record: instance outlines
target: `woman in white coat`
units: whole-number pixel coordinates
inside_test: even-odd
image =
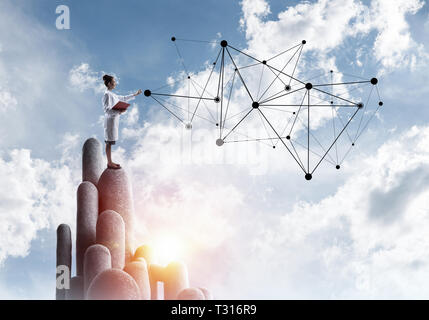
[[[113,110],[112,108],[120,101],[124,101],[125,102],[131,100],[136,96],[142,93],[142,90],[140,89],[134,94],[123,96],[117,95],[111,91],[116,87],[116,82],[113,76],[108,75],[104,75],[103,78],[104,83],[107,88],[103,96],[102,100],[103,108],[105,113],[104,124],[104,132],[106,147],[107,167],[113,169],[117,169],[121,168],[119,164],[114,163],[111,158],[111,146],[115,144],[118,139],[119,117],[124,111]]]

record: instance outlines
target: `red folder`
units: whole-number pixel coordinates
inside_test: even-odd
[[[123,111],[127,109],[130,105],[130,104],[120,101],[111,109],[116,110]]]

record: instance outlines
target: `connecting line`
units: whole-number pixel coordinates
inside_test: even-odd
[[[313,85],[313,87],[331,86],[336,85],[346,85],[355,84],[370,83],[370,81],[356,81],[352,82],[348,82],[338,83],[325,84]]]
[[[289,117],[289,119],[284,127],[284,128],[281,133],[281,136],[283,136],[292,118],[293,117]],[[278,140],[275,144],[276,145],[278,144]]]
[[[191,118],[190,122],[192,122],[196,112],[202,99],[202,95],[203,96],[209,82],[215,68],[221,52],[222,50],[220,49],[214,63],[213,62],[213,67],[211,71],[207,81],[202,92],[200,100],[199,100]]]
[[[187,75],[186,75],[184,76],[183,77],[183,78],[171,81],[173,82],[171,83],[167,83],[167,84],[153,90],[153,91],[157,91],[166,87],[170,87],[174,85],[178,82],[185,80],[186,77],[187,79]]]
[[[300,57],[302,53],[303,47],[303,43],[300,48],[300,52],[299,54],[293,70],[292,75],[292,76],[293,77],[296,70],[297,65],[299,61]],[[289,80],[289,86],[291,83],[292,78],[291,77]]]
[[[332,118],[334,138],[335,140],[336,134],[336,130],[334,114],[334,108],[331,109]],[[336,161],[337,164],[339,164],[338,155],[338,150],[337,143],[335,143]],[[330,75],[331,77],[331,83],[333,83],[333,73],[332,71]],[[334,91],[334,87],[331,88],[331,92],[333,95]],[[333,98],[331,102],[333,103]]]
[[[219,42],[211,41],[198,40],[186,39],[177,38],[174,40],[178,41],[193,42],[208,43],[212,44],[216,44]]]
[[[263,97],[270,88],[275,81],[279,78],[280,73],[277,73],[277,74],[272,71],[271,68],[270,69],[274,74],[276,77],[274,78],[270,84],[266,89],[261,96],[258,101],[262,99]],[[298,49],[292,56],[284,66],[281,71],[283,71],[294,57],[299,50],[300,50],[300,48],[298,48]],[[290,86],[291,79],[289,80],[289,84]],[[301,51],[302,53],[302,44],[301,46]],[[283,80],[282,82],[284,83]],[[298,59],[299,61],[299,58]],[[295,66],[296,68],[296,65]],[[295,71],[295,68],[294,69]],[[292,75],[293,77],[293,74]]]
[[[227,117],[226,119],[228,113],[231,97],[233,89],[234,83],[236,72],[234,71],[229,94],[228,101],[225,114],[224,117],[223,124],[223,128],[221,125],[221,136],[223,131]]]
[[[213,101],[213,99],[211,98],[207,98],[191,96],[178,95],[170,94],[155,93],[151,93],[151,95],[163,96],[176,97],[183,98],[196,99],[209,100]]]
[[[350,152],[353,147],[353,145],[350,145],[349,149],[348,150],[343,157],[343,158],[339,164],[340,165],[342,165],[343,162]]]
[[[247,113],[228,133],[222,140],[225,140],[238,126],[253,110],[253,108],[251,108]]]
[[[336,95],[331,94],[323,90],[319,89],[318,88],[313,86],[313,90],[314,89],[318,91],[326,94],[332,97],[334,97],[341,100],[348,102],[352,104],[356,105],[358,104],[349,100]]]
[[[324,152],[326,152],[325,148],[324,148],[320,142],[316,137],[311,131],[309,131],[311,136],[318,144],[323,151]],[[305,121],[300,120],[302,119],[298,117],[298,118],[303,125],[305,129],[306,127],[307,129],[307,125],[303,122]],[[335,162],[330,155],[331,154],[327,154],[327,156],[332,160],[330,161]],[[335,139],[335,136],[334,137]],[[311,150],[310,151],[311,153]]]
[[[233,63],[238,74],[240,78],[240,79],[249,95],[253,103],[254,100],[251,94],[242,77],[241,74],[238,69],[229,51],[227,47],[226,46],[226,50],[230,58]]]
[[[281,138],[280,136],[268,120],[265,116],[263,112],[258,108],[257,110],[260,112],[271,128],[275,133],[281,141],[282,143],[286,148],[296,162],[303,171],[305,173],[307,173],[304,168],[298,161],[295,157],[294,155]]]
[[[270,134],[268,132],[267,128],[262,117],[260,113],[259,112],[259,116],[260,118],[262,123],[268,137]],[[271,140],[273,147],[274,145],[274,144]]]
[[[338,93],[334,96],[338,97],[341,97],[346,94],[350,94],[350,93],[355,91],[364,87],[366,85],[357,85],[359,86],[356,86],[352,89],[343,91],[340,93]],[[328,102],[332,100],[333,100],[332,98],[336,98],[331,96],[330,95],[331,99],[331,100],[329,100],[323,99],[317,96],[313,95],[312,96],[312,97],[318,99],[320,103],[321,102]],[[355,106],[357,105],[353,103],[352,105]]]
[[[185,112],[185,113],[187,112],[186,109],[180,107],[170,102],[160,98],[158,98],[166,104],[170,105],[175,108],[179,109]],[[214,124],[217,122],[213,121],[212,121],[208,119],[197,114],[196,115],[197,117],[202,119],[212,124]],[[188,111],[189,114],[192,112]]]
[[[365,104],[362,111],[363,111],[361,116],[360,119],[357,131],[356,130],[355,140],[356,142],[356,137],[358,136],[360,127],[361,127],[362,121],[365,113],[365,109],[367,109],[367,106],[371,97],[373,90],[374,87],[372,86],[369,94]]]
[[[307,96],[308,98],[308,115],[307,120],[308,118],[308,135],[307,133],[308,141],[308,155],[307,162],[308,172],[310,172],[310,153],[310,95],[309,92]]]
[[[170,113],[181,122],[184,123],[182,119],[181,119],[176,115],[168,108],[158,100],[152,96],[151,97],[156,101]]]
[[[296,154],[299,161],[302,167],[304,167],[304,165],[300,158],[298,153],[293,143],[292,144],[292,140],[289,140],[290,143],[295,153]]]
[[[178,55],[180,59],[180,61],[184,69],[186,74],[189,76],[189,72],[188,72],[186,67],[184,63],[184,60],[182,56],[176,43],[174,41],[174,45],[176,49]]]
[[[354,105],[334,105],[328,104],[330,105],[324,105],[312,104],[311,107],[350,107],[348,108],[357,107]],[[264,107],[269,106],[275,106],[292,107],[296,107],[301,106],[298,104],[261,104],[259,105]]]
[[[264,73],[265,67],[265,65],[262,65],[262,69],[259,81],[258,89],[256,97],[259,102],[260,98],[258,98],[259,96],[261,86],[262,78]]]
[[[380,108],[380,106],[378,106],[376,110],[375,110],[370,118],[366,123],[359,135],[356,137],[355,142],[357,141],[357,140],[365,130],[370,122],[373,118]]]
[[[247,68],[259,65],[261,63],[255,63],[253,64],[241,67],[237,68],[240,70],[246,69]]]
[[[224,93],[223,95],[224,87],[224,54],[225,48],[223,48],[222,55],[221,71],[222,75],[222,79],[221,98],[221,110],[219,120],[220,118],[219,131],[219,138],[221,138],[222,134],[222,121],[223,111],[223,107]]]
[[[269,66],[267,63],[266,65],[276,71],[281,73],[294,80],[300,83],[305,85],[305,83],[300,80],[289,75],[283,72],[272,66]],[[238,52],[254,60],[260,62],[258,63],[262,63],[263,62],[245,53],[244,52],[229,45],[227,46]]]
[[[276,55],[266,60],[267,62],[287,52],[294,49],[295,48],[299,46],[302,46],[302,44],[300,43],[296,45]]]
[[[287,95],[294,93],[303,89],[305,89],[305,87],[300,87],[302,88],[296,89],[294,90],[279,96],[265,100],[264,101],[259,103],[261,105],[265,104],[265,103],[273,100],[278,99]]]
[[[351,75],[347,73],[341,72],[342,74],[349,77],[356,78],[364,80],[367,80],[365,78],[354,75]]]
[[[309,94],[306,90],[302,100],[301,104],[297,112],[293,123],[290,130],[289,135],[289,137],[292,133],[292,131],[296,122],[297,117],[298,119],[299,113],[300,111],[304,102],[306,95]]]
[[[207,106],[204,100],[202,100],[203,104],[205,107],[208,113],[211,117],[213,119],[214,123],[216,123],[216,119],[215,118],[212,114],[210,110]],[[190,81],[191,79],[192,83],[191,81],[192,84],[194,89],[200,97],[201,95],[196,87],[195,88],[194,82],[191,77]],[[188,100],[189,102],[189,99]]]
[[[318,153],[312,150],[310,150],[310,152],[320,158],[323,158],[321,157],[323,156]],[[323,160],[335,166],[335,163],[332,161],[326,158],[324,159]],[[300,143],[297,141],[295,141],[295,143],[302,147],[304,149],[306,149],[306,146],[305,145]]]
[[[222,69],[224,61],[224,53],[225,49],[223,47],[222,49],[221,66],[220,65],[219,76],[217,91],[217,97],[219,97],[219,94],[221,83]]]
[[[204,89],[201,85],[197,84],[199,83],[195,81],[192,79],[192,76],[190,79],[193,84],[193,85],[195,89],[195,85],[199,87],[202,91]],[[207,90],[206,89],[206,93],[212,97],[214,100],[215,96],[212,94]],[[201,94],[196,90],[199,96]]]
[[[274,108],[264,105],[261,106],[260,104],[260,108],[268,109],[270,110],[274,110],[286,113],[293,113],[293,111],[285,110],[277,108]]]
[[[314,168],[311,174],[313,174],[316,169],[317,169],[321,162],[326,156],[326,155],[330,150],[344,131],[355,116],[359,110],[358,107],[352,116],[348,121],[345,127],[343,128],[334,141],[330,146],[321,159]]]

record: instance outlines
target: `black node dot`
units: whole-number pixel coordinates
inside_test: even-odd
[[[294,116],[296,113],[297,112],[293,112]]]
[[[383,104],[383,102],[381,101],[377,104],[380,106],[384,105]]]
[[[192,77],[188,76],[187,78],[190,79]]]
[[[285,88],[286,91],[290,91],[291,90],[291,86],[290,85],[286,85]]]
[[[145,96],[147,97],[151,96],[151,91],[149,90],[145,90],[144,93]]]
[[[306,44],[306,40],[302,40],[302,44]]]
[[[371,84],[376,85],[378,83],[378,79],[377,78],[373,78],[370,80]]]
[[[287,138],[285,139],[290,140],[291,137],[289,135],[285,137]]]
[[[228,44],[226,40],[222,40],[220,43],[220,44],[222,47],[226,47]]]
[[[172,42],[173,40],[173,42],[177,39],[173,36],[171,39]]]
[[[335,102],[331,101],[330,101],[331,105]]]
[[[307,180],[311,180],[312,179],[312,175],[309,173],[308,172],[305,176],[306,181]]]
[[[364,104],[362,103],[358,103],[357,106],[359,109],[363,108]]]
[[[263,64],[265,65],[267,62],[266,60],[263,60],[262,63]]]
[[[233,70],[238,71],[238,69],[236,68]]]
[[[217,124],[216,122],[216,126],[219,126],[218,122]]]
[[[257,108],[259,108],[259,103],[255,101],[252,103],[252,107],[256,109]]]
[[[215,97],[214,99],[215,103],[219,103],[220,102],[220,98],[219,97]]]
[[[312,83],[307,83],[305,86],[305,87],[307,90],[311,90],[313,87]]]
[[[273,150],[274,149],[277,147],[273,146]]]
[[[333,73],[333,70],[330,70],[330,73]]]
[[[340,165],[336,165],[336,169],[340,169]]]
[[[216,65],[216,62],[213,62],[213,65]]]
[[[356,145],[354,144],[356,143],[352,143],[352,146]]]

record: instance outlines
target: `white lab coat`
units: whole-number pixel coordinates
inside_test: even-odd
[[[102,101],[103,107],[105,114],[104,125],[104,129],[105,141],[118,141],[119,121],[120,111],[111,109],[120,101],[126,102],[133,99],[134,99],[134,95],[124,95],[126,96],[117,95],[110,90],[106,90],[103,96]]]

